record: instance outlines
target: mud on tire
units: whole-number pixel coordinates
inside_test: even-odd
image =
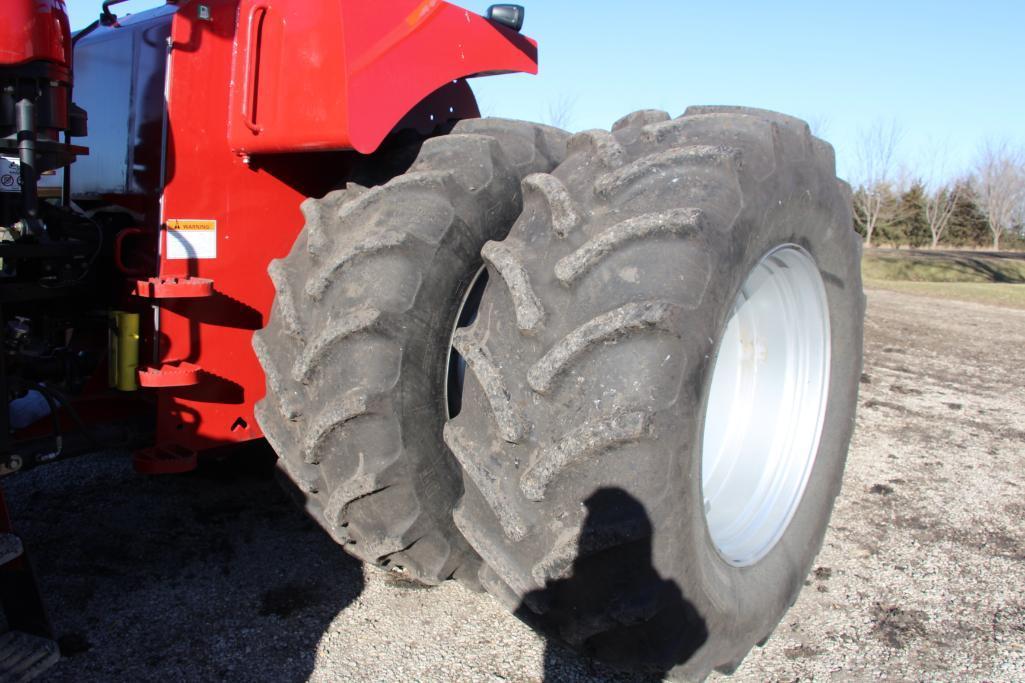
[[[443,445],[445,371],[454,319],[467,285],[480,268],[480,247],[489,240],[503,238],[521,211],[520,182],[527,174],[551,170],[564,156],[567,135],[555,129],[519,122],[489,119],[459,122],[451,133],[424,141],[409,171],[371,189],[354,184],[302,205],[307,224],[288,256],[270,264],[276,299],[268,326],[254,336],[254,346],[267,377],[267,397],[256,408],[258,422],[280,458],[280,466],[310,514],[348,551],[362,560],[399,571],[430,585],[467,571],[475,574],[477,559],[452,526],[451,510],[462,489],[458,469]],[[374,162],[389,167],[388,157]]]
[[[761,110],[703,106],[673,121],[665,112],[641,111],[622,119],[612,130],[583,132],[570,139],[567,159],[555,172],[526,178],[524,212],[507,239],[487,244],[482,252],[491,276],[474,324],[458,331],[454,345],[469,363],[462,412],[446,426],[445,439],[465,472],[465,494],[455,513],[456,524],[484,561],[482,584],[517,612],[587,654],[620,666],[694,678],[735,667],[753,646],[767,638],[797,595],[819,549],[841,480],[853,420],[860,369],[864,301],[860,277],[860,243],[852,228],[847,187],[836,179],[832,147],[810,135],[806,123]],[[747,274],[775,247],[795,244],[812,257],[822,276],[831,330],[831,376],[818,449],[803,495],[781,539],[751,567],[726,562],[710,538],[701,487],[702,433],[717,345]]]

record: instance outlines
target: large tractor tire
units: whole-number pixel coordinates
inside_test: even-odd
[[[840,487],[854,416],[861,367],[864,302],[860,276],[860,243],[853,229],[848,187],[836,179],[833,150],[797,119],[761,110],[701,106],[672,121],[665,112],[638,111],[606,131],[583,132],[570,139],[567,159],[555,172],[525,179],[525,211],[506,240],[489,243],[483,251],[490,278],[474,322],[455,333],[452,344],[469,363],[462,412],[446,425],[445,439],[465,472],[465,494],[455,513],[457,526],[482,558],[481,583],[520,615],[589,655],[621,667],[696,679],[735,667],[752,647],[767,638],[796,597],[819,549]]]
[[[254,336],[254,346],[267,376],[267,397],[256,408],[258,423],[280,457],[280,467],[307,510],[338,542],[359,559],[395,570],[418,582],[433,584],[467,572],[475,578],[478,560],[452,525],[451,511],[462,490],[461,474],[443,444],[449,341],[459,307],[481,267],[480,248],[489,240],[504,238],[522,210],[521,180],[529,174],[551,170],[564,157],[567,134],[555,129],[512,121],[490,119],[459,122],[451,133],[425,140],[409,170],[369,190],[356,184],[302,204],[306,225],[288,257],[273,262],[268,270],[277,290],[269,325]],[[371,172],[401,165],[408,148],[371,159]]]

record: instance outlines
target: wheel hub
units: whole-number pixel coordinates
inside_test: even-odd
[[[768,554],[785,532],[802,498],[817,453],[828,396],[831,336],[824,282],[810,253],[797,245],[784,245],[767,254],[748,276],[737,297],[716,356],[703,434],[702,483],[706,522],[713,542],[724,559],[734,566],[751,566]]]

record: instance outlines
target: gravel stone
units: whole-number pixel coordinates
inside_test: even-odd
[[[127,452],[109,452],[58,464],[3,481],[15,524],[35,565],[66,655],[44,680],[105,683],[114,680],[211,681],[632,681],[538,636],[486,595],[471,593],[452,582],[435,589],[420,589],[385,571],[361,566],[297,511],[277,488],[264,459],[252,452],[181,477],[143,478],[132,473]],[[799,599],[764,648],[754,650],[731,680],[1025,680],[1025,326],[1025,312],[873,290],[869,292],[865,376],[845,485],[822,551]]]

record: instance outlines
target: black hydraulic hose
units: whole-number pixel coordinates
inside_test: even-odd
[[[56,399],[67,412],[75,424],[84,435],[93,447],[99,448],[100,444],[96,440],[68,397],[58,390],[48,386],[40,385],[34,385],[44,396],[49,395]]]
[[[72,54],[69,60],[69,64],[73,67],[73,50],[74,48],[80,40],[92,33],[100,26],[101,22],[96,20],[83,29],[75,33],[72,37]]]
[[[102,8],[100,21],[106,26],[111,26],[116,25],[117,19],[116,15],[109,11],[109,7],[113,5],[122,3],[128,0],[105,0],[102,5]]]
[[[40,286],[46,289],[57,289],[65,287],[70,287],[79,284],[87,279],[91,273],[93,267],[102,251],[105,240],[105,238],[102,226],[93,218],[85,214],[76,211],[76,215],[81,217],[88,221],[96,229],[97,239],[97,246],[85,267],[79,277],[73,280],[52,285],[40,282]]]

